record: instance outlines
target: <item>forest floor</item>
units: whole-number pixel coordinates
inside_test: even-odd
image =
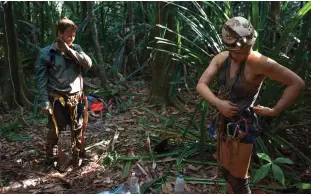
[[[40,113],[37,118],[33,118],[33,113],[24,111],[22,116],[20,109],[10,110],[4,105],[0,106],[0,121],[1,125],[0,138],[0,148],[1,152],[0,165],[0,175],[2,193],[98,193],[105,190],[113,190],[122,183],[129,184],[131,172],[135,172],[139,179],[140,185],[144,185],[145,193],[172,193],[178,170],[177,163],[179,155],[169,154],[165,156],[155,158],[154,163],[146,145],[147,135],[146,131],[150,132],[152,149],[158,141],[170,136],[177,142],[181,142],[181,138],[173,138],[174,134],[179,133],[174,124],[165,122],[160,118],[143,108],[143,102],[146,98],[148,91],[147,86],[138,88],[133,86],[130,91],[145,95],[141,97],[132,97],[126,113],[115,113],[115,107],[112,107],[110,116],[90,113],[86,136],[86,142],[87,152],[93,156],[87,164],[76,170],[69,169],[63,173],[53,170],[46,172],[42,170],[44,166],[46,128],[47,118]],[[182,113],[175,109],[170,107],[163,111],[153,107],[148,108],[166,118],[172,118],[181,125],[187,126],[196,105],[201,99],[194,93],[184,97],[193,103],[187,105],[189,113]],[[185,161],[183,165],[184,175],[192,178],[216,180],[217,172],[217,165],[209,165]],[[310,142],[311,132],[307,130],[302,137],[298,129],[286,131],[283,137],[293,144],[308,156],[311,152]],[[214,182],[192,181],[189,179],[186,183],[186,193],[197,193],[201,194],[214,193]],[[300,164],[292,166],[292,170],[300,177],[305,176],[310,181],[311,165]],[[205,161],[215,162],[214,149],[205,152]],[[301,159],[292,151],[288,157],[296,163],[301,164]],[[189,159],[199,161],[199,153],[195,153]],[[133,156],[146,156],[139,160],[129,160]],[[209,113],[207,123],[212,119],[214,113]],[[264,193],[282,193],[267,189]],[[305,193],[296,191],[287,191],[287,193]],[[175,151],[176,147],[166,152],[171,153]],[[259,168],[253,162],[251,168]],[[278,184],[274,181],[270,180],[270,185]],[[149,189],[147,183],[151,184],[155,180]]]

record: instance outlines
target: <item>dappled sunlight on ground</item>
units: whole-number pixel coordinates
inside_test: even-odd
[[[132,98],[132,106],[124,113],[115,114],[112,110],[110,118],[99,114],[91,113],[85,136],[86,140],[86,151],[93,156],[86,164],[79,169],[69,169],[64,173],[60,173],[55,170],[44,172],[45,139],[47,131],[45,126],[47,119],[41,116],[35,120],[28,114],[29,127],[19,120],[15,126],[16,138],[0,137],[1,153],[0,167],[3,192],[58,193],[97,193],[104,190],[111,190],[123,183],[128,185],[131,172],[135,172],[139,180],[140,185],[161,177],[170,177],[152,186],[147,193],[158,190],[164,193],[171,193],[174,187],[178,169],[176,164],[182,152],[185,148],[180,145],[187,143],[192,146],[197,146],[194,140],[182,139],[175,135],[180,133],[180,126],[188,126],[189,119],[194,111],[195,105],[199,103],[200,98],[193,94],[188,97],[192,103],[186,105],[190,112],[182,113],[170,106],[165,110],[150,107],[158,116],[141,108],[145,97]],[[185,176],[201,179],[208,179],[213,182],[203,184],[193,181],[187,181],[186,193],[214,193],[214,182],[217,176],[217,169],[215,165],[186,162],[182,165]],[[147,135],[150,135],[150,145],[152,149],[162,140],[170,136],[168,151],[168,155],[156,158],[149,153]],[[17,116],[12,118],[12,112],[3,111],[0,118],[2,121],[9,122],[18,117],[19,111],[13,112]],[[214,150],[206,150],[204,161],[215,161]],[[212,108],[206,120],[207,127],[214,114]],[[199,153],[194,153],[191,160],[200,161]],[[143,94],[147,92],[146,88],[142,88]],[[165,118],[172,118],[172,120],[165,120]],[[199,122],[200,115],[196,118]],[[174,152],[178,154],[169,154]]]

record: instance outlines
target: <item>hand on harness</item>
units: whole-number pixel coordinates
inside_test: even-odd
[[[230,101],[226,100],[221,100],[219,104],[216,105],[218,106],[216,106],[219,111],[226,117],[230,117],[235,116],[238,112],[239,109],[238,108],[235,104]]]
[[[253,111],[257,114],[263,116],[272,116],[270,117],[278,116],[279,112],[278,110],[274,108],[272,110],[271,108],[259,105],[257,105],[257,106],[253,108]]]

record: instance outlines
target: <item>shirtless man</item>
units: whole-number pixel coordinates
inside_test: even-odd
[[[242,17],[234,17],[227,21],[222,28],[222,40],[229,50],[220,53],[214,57],[200,79],[197,85],[197,91],[203,98],[216,107],[219,111],[217,118],[218,125],[217,130],[218,136],[217,155],[217,159],[222,168],[223,174],[227,182],[227,193],[246,194],[251,193],[248,183],[248,171],[253,145],[260,132],[256,115],[269,116],[273,117],[276,116],[287,107],[292,104],[305,86],[304,81],[297,75],[287,68],[279,64],[272,59],[252,50],[252,47],[256,41],[257,33],[250,22]],[[253,106],[256,100],[262,84],[266,77],[283,84],[287,86],[277,104],[273,108],[262,106]],[[218,95],[213,94],[209,87],[210,84],[218,73],[221,87]],[[232,138],[235,128],[230,125],[243,128]],[[227,133],[228,127],[230,131],[230,139]],[[246,122],[241,126],[241,120]]]

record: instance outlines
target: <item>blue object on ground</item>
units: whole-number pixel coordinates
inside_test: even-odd
[[[115,189],[116,190],[110,191],[103,191],[97,194],[121,194],[126,193],[125,190],[126,189],[124,184],[122,184]]]

